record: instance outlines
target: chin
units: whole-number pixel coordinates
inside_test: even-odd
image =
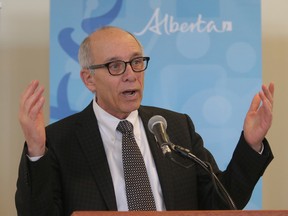
[[[131,104],[128,108],[127,106],[127,110],[128,112],[126,113],[130,113],[134,111],[139,109],[140,105],[140,103],[136,103],[138,104]]]

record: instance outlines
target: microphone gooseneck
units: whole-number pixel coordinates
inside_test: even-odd
[[[179,165],[188,168],[174,159],[171,154],[172,151],[185,158],[192,160],[202,167],[206,171],[210,174],[212,182],[217,193],[222,200],[228,205],[231,210],[238,210],[234,202],[231,197],[227,191],[214,172],[210,163],[203,161],[193,154],[192,154],[190,150],[174,144],[170,141],[169,137],[166,131],[167,127],[167,122],[165,118],[159,115],[154,115],[156,116],[151,117],[148,123],[148,127],[150,131],[154,136],[159,146],[162,150],[162,153],[169,158],[174,162]]]

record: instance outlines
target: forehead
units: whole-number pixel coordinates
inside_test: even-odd
[[[100,30],[99,32],[95,32],[91,37],[91,45],[93,58],[97,61],[106,61],[116,59],[128,60],[130,58],[137,55],[142,55],[142,48],[138,41],[129,33],[122,30],[116,29],[106,29],[104,30]]]

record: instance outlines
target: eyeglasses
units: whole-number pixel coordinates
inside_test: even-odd
[[[141,72],[145,70],[147,68],[150,57],[137,57],[127,62],[120,60],[118,60],[106,63],[107,64],[92,65],[88,67],[89,70],[93,70],[97,69],[104,68],[106,67],[111,75],[116,76],[123,74],[126,70],[127,64],[130,64],[131,67],[134,72]]]

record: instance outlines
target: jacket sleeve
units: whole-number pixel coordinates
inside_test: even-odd
[[[48,149],[44,156],[37,161],[33,162],[30,161],[27,156],[27,145],[25,144],[22,155],[19,167],[19,171],[17,183],[17,188],[15,197],[15,201],[18,215],[21,216],[44,216],[48,215],[52,216],[63,215],[61,196],[61,190],[58,179],[59,175],[55,175],[55,171],[57,174],[57,166],[51,162],[51,155]]]
[[[243,209],[248,202],[252,194],[254,188],[256,184],[273,158],[273,155],[268,142],[265,138],[263,141],[264,149],[262,155],[252,149],[245,140],[244,136],[242,131],[240,138],[227,168],[223,171],[219,170],[217,164],[212,155],[204,146],[202,138],[195,131],[193,123],[189,116],[187,116],[188,125],[190,129],[191,143],[192,148],[196,155],[202,160],[210,163],[215,173],[230,195],[235,204],[238,209]],[[211,180],[211,177],[200,167],[198,167],[199,192],[198,193],[200,209],[227,209],[227,204],[223,203],[216,192]]]
[[[227,168],[220,177],[223,183],[229,191],[233,199],[237,204],[238,209],[243,209],[248,202],[252,194],[254,188],[256,184],[263,174],[265,170],[274,157],[268,142],[266,139],[263,140],[264,150],[261,154],[252,149],[246,141],[242,132],[238,143],[235,149],[231,160]]]

